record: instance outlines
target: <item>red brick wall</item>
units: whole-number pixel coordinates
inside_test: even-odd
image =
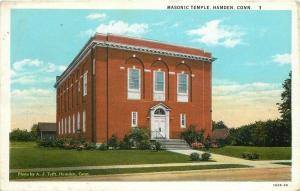
[[[94,51],[95,67],[95,73],[94,78],[95,86],[94,101],[91,100],[91,79],[92,71],[90,71],[92,60],[90,54],[86,56],[78,67],[76,67],[66,79],[57,86],[57,124],[64,118],[74,114],[75,113],[76,118],[75,122],[77,127],[77,112],[79,111],[81,116],[80,125],[82,128],[82,112],[85,108],[86,114],[86,132],[82,134],[88,141],[92,140],[91,117],[91,103],[95,106],[94,120],[96,131],[96,142],[100,143],[106,141],[108,132],[109,139],[114,133],[120,140],[131,129],[131,112],[134,111],[138,112],[138,126],[150,128],[150,117],[149,108],[161,102],[153,101],[153,70],[160,68],[162,70],[166,72],[165,80],[166,84],[164,104],[170,108],[170,138],[179,138],[179,134],[186,129],[181,128],[179,123],[180,113],[186,113],[187,127],[192,124],[197,126],[197,130],[204,129],[206,134],[211,134],[211,64],[207,62],[198,61],[172,57],[153,55],[145,53],[129,51],[100,47],[96,47]],[[141,69],[141,100],[127,100],[127,68],[134,66]],[[189,102],[185,103],[177,102],[177,73],[183,71],[189,74]],[[82,96],[82,88],[83,78],[79,78],[88,70],[88,91],[87,96]],[[71,83],[76,90],[68,98],[67,93],[62,93]],[[78,133],[68,133],[58,136],[63,137],[68,137],[79,138]],[[128,39],[123,39],[110,37],[114,42],[128,42]],[[167,45],[167,48],[177,50],[181,47]],[[201,54],[210,56],[210,54],[198,50]],[[80,92],[78,92],[78,83],[76,80],[80,81]],[[196,49],[186,49],[187,52],[192,51],[196,51]],[[142,72],[144,69],[151,70],[151,72]],[[164,48],[162,44],[158,44],[159,48]],[[142,41],[134,40],[132,44]],[[175,72],[175,75],[169,74],[167,72]],[[186,51],[182,47],[180,51]],[[71,128],[72,126],[73,119],[71,119]],[[107,89],[108,91],[108,100],[107,97]],[[150,42],[150,46],[154,46]],[[106,80],[108,73],[108,81]],[[73,100],[74,104],[70,104]],[[76,73],[79,72],[79,77]]]

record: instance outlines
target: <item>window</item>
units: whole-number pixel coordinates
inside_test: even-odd
[[[82,114],[83,120],[82,118],[83,124],[83,132],[85,132],[86,128],[86,113],[87,112],[83,111],[83,116]]]
[[[61,118],[61,134],[65,133],[63,132],[64,130],[63,118],[62,120]]]
[[[137,127],[138,121],[137,123],[138,117],[138,113],[136,112],[132,112],[131,115],[131,126],[133,127]]]
[[[78,111],[77,118],[77,130],[80,130],[80,113]]]
[[[154,114],[157,115],[165,115],[165,111],[161,108],[159,108],[155,110]]]
[[[87,72],[85,72],[83,76],[83,96],[86,96],[87,94]]]
[[[60,136],[61,132],[60,129],[61,131],[60,127],[61,129],[60,125],[60,121],[59,120],[58,127],[58,133]]]
[[[71,117],[69,115],[68,126],[68,133],[71,133]]]
[[[164,101],[165,99],[165,72],[159,71],[154,71],[154,95],[153,97],[155,101]]]
[[[65,126],[64,124],[65,128],[65,135],[67,132],[67,118],[65,118]]]
[[[72,121],[73,129],[73,133],[75,133],[75,114],[73,114],[73,123]]]
[[[182,128],[186,128],[186,114],[182,113],[180,115],[180,127]]]
[[[177,75],[177,101],[180,102],[188,102],[188,74],[181,73]]]
[[[130,68],[128,70],[128,99],[140,99],[140,69]]]

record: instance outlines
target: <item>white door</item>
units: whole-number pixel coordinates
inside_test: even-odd
[[[154,125],[153,123],[154,127],[153,130],[154,130],[153,134],[153,138],[166,138],[166,116],[154,116]]]

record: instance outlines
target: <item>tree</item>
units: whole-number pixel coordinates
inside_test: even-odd
[[[219,122],[212,121],[212,124],[213,130],[218,129],[228,128],[223,121],[217,121]]]
[[[38,125],[37,124],[33,124],[31,128],[31,131],[30,131],[33,137],[37,138],[38,137],[37,133],[37,129]]]
[[[286,127],[286,128],[291,129],[291,80],[292,74],[290,71],[288,79],[286,79],[282,85],[284,90],[281,94],[281,97],[282,103],[277,103],[279,112],[280,112],[282,121]]]

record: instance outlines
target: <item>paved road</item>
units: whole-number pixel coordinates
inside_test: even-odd
[[[105,181],[291,181],[291,167],[283,167],[281,168],[266,168],[228,169],[203,170],[183,171],[166,172],[146,173],[127,174],[115,175],[96,175],[92,176],[72,177],[64,177],[49,179],[49,178],[45,180],[49,181]],[[37,180],[42,180],[41,178]]]

